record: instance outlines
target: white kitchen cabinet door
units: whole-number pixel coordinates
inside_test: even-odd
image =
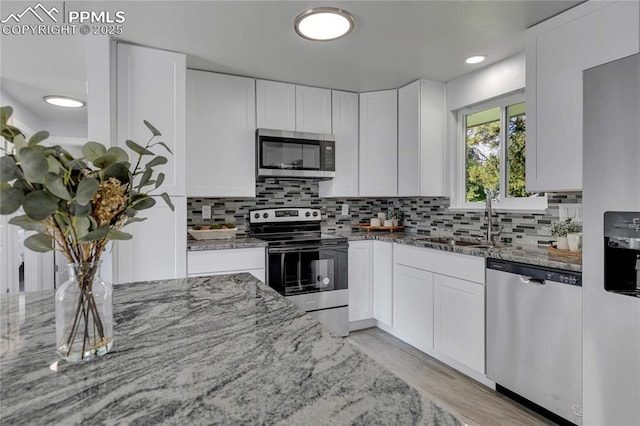
[[[397,123],[397,90],[382,91],[365,93],[360,93],[360,129],[359,170],[359,194],[364,197],[371,196],[397,196],[397,153]]]
[[[257,128],[292,131],[296,131],[296,86],[292,84],[270,81],[260,80],[256,80],[256,106]]]
[[[188,276],[202,276],[228,274],[246,272],[250,273],[263,282],[265,281],[265,248],[243,248],[241,249],[190,251],[187,254],[187,266]]]
[[[319,197],[345,197],[358,196],[358,182],[359,114],[359,99],[357,93],[332,91],[332,119],[333,133],[335,137],[335,161],[336,165],[335,178],[319,182]]]
[[[187,195],[193,197],[255,197],[255,83],[254,79],[194,70],[187,70],[187,168]]]
[[[117,48],[117,144],[128,151],[132,162],[137,161],[137,155],[126,147],[125,141],[129,139],[144,147],[152,135],[142,120],[147,120],[163,134],[154,141],[162,141],[172,150],[172,154],[167,153],[162,146],[156,145],[152,149],[156,154],[166,156],[169,163],[156,167],[156,171],[166,174],[161,190],[172,196],[182,196],[186,195],[185,176],[185,150],[186,128],[185,124],[186,68],[186,58],[183,54],[118,43]]]
[[[582,164],[583,96],[582,71],[636,53],[640,51],[639,12],[639,2],[620,1],[614,3],[593,1],[585,3],[527,30],[526,98],[527,104],[527,157],[526,186],[528,191],[573,191],[582,189]]]
[[[398,90],[398,196],[441,196],[446,195],[445,121],[445,84],[424,80],[418,80]]]
[[[394,335],[422,351],[427,352],[433,347],[433,279],[434,273],[401,265],[396,263],[394,267],[393,294],[393,331]]]
[[[373,295],[374,305],[373,310],[375,319],[380,322],[389,327],[393,327],[393,242],[373,241]]]
[[[349,322],[371,319],[373,318],[373,283],[372,279],[373,251],[373,246],[371,241],[349,241],[348,258],[349,316]]]
[[[296,131],[305,132],[327,134],[331,134],[332,130],[332,96],[330,89],[325,89],[298,85],[296,88]]]
[[[455,360],[472,368],[480,373],[485,374],[485,285],[434,273],[434,345],[435,349]]]
[[[170,197],[176,211],[172,211],[160,198],[155,206],[149,209],[140,211],[139,217],[148,218],[144,221],[130,224],[123,230],[135,236],[131,239],[124,241],[117,241],[114,246],[114,283],[121,283],[178,278],[183,278],[187,276],[186,265],[186,237],[187,233],[186,224],[186,197]]]

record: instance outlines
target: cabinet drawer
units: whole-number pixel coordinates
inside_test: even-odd
[[[423,248],[404,245],[397,243],[394,252],[395,263],[407,266],[484,284],[485,266],[485,259],[481,257],[441,251],[436,249]]]
[[[245,248],[243,249],[215,250],[203,251],[194,251],[188,252],[187,261],[187,266],[188,274],[216,273],[220,272],[259,269],[264,269],[265,265],[265,248]]]

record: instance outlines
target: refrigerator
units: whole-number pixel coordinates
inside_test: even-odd
[[[640,296],[640,246],[640,176],[640,53],[584,71],[583,149],[583,425],[640,425]],[[623,250],[624,240],[631,250],[636,245],[636,254]],[[622,246],[613,248],[613,241],[619,241]]]

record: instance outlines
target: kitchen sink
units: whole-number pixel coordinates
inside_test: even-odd
[[[485,241],[479,240],[462,240],[453,238],[443,237],[425,237],[423,238],[416,238],[417,241],[425,241],[438,244],[444,244],[454,246],[462,247],[483,248],[491,248],[495,247],[495,246]]]

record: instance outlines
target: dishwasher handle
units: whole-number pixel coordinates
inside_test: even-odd
[[[541,278],[535,278],[528,276],[519,275],[519,279],[524,283],[536,285],[540,285],[541,286],[546,284],[546,280]]]

